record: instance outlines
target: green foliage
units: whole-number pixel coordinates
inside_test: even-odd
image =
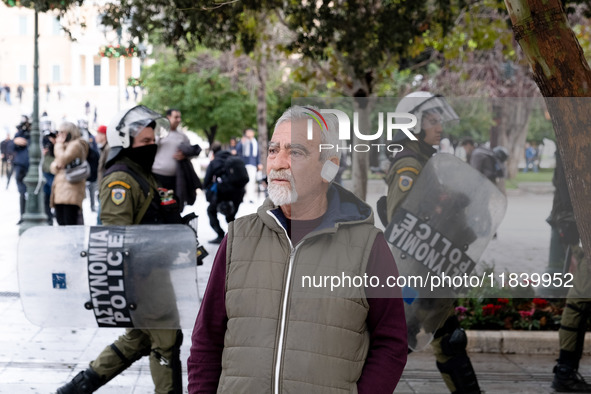
[[[42,1],[24,0],[2,0],[7,6],[12,7],[17,6],[21,7],[34,8],[39,12],[43,13],[49,11],[58,11],[63,12],[67,11],[71,7],[75,5],[82,5],[85,0],[53,0],[55,1],[47,0]]]
[[[455,17],[452,28],[446,30],[446,25],[438,24],[433,24],[423,35],[416,50],[424,50],[428,48],[432,48],[444,55],[445,59],[466,60],[469,54],[478,51],[489,51],[500,45],[506,59],[515,59],[515,50],[512,42],[513,36],[503,0],[480,0],[458,6],[454,6],[451,12]]]
[[[242,129],[256,125],[256,105],[248,91],[242,86],[233,86],[229,78],[220,75],[218,70],[191,70],[187,61],[180,63],[169,58],[163,57],[156,63],[143,71],[142,78],[148,93],[141,102],[149,107],[162,112],[169,108],[179,108],[183,115],[183,122],[189,129],[199,132],[207,138],[211,144],[215,139],[225,143],[232,137],[241,135]]]
[[[429,14],[430,1],[405,0],[380,2],[357,0],[340,1],[336,6],[333,1],[322,1],[304,4],[299,1],[291,0],[284,9],[286,23],[296,36],[286,48],[311,61],[312,69],[306,63],[298,76],[304,83],[317,77],[326,78],[326,88],[334,88],[341,93],[370,96],[374,94],[373,88],[380,78],[386,76],[379,71],[391,65],[397,65],[400,59],[412,55],[415,41],[430,24],[442,18],[436,13]],[[322,74],[313,75],[320,67]],[[360,87],[354,84],[360,81]]]
[[[545,109],[537,108],[531,111],[528,127],[527,138],[528,141],[535,141],[540,144],[545,138],[555,141],[556,139],[555,134],[552,123],[549,119],[546,119]]]

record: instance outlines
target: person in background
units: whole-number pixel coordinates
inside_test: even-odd
[[[243,137],[236,147],[237,156],[241,157],[245,164],[248,172],[249,180],[246,189],[245,199],[252,204],[256,200],[257,186],[257,179],[256,177],[257,171],[261,171],[263,167],[260,162],[258,142],[255,137],[255,130],[248,128],[243,131]]]
[[[45,212],[47,216],[47,221],[48,225],[52,226],[54,221],[54,217],[51,206],[51,194],[54,178],[54,174],[51,173],[51,163],[55,160],[54,149],[57,134],[49,126],[43,130],[42,166],[42,170],[45,181],[43,186],[44,198]]]
[[[529,171],[530,169],[534,172],[538,172],[538,166],[537,162],[538,154],[538,149],[536,149],[535,142],[532,141],[531,143],[527,142],[525,149],[525,155],[526,163],[525,167],[523,171],[524,173]]]
[[[19,103],[23,104],[22,103],[22,99],[24,91],[24,90],[23,86],[19,84],[17,88],[17,96],[19,100]]]
[[[167,135],[159,139],[158,144],[158,149],[152,170],[153,174],[160,185],[169,190],[173,190],[176,199],[179,203],[178,207],[182,211],[184,205],[192,205],[195,200],[195,192],[197,188],[201,188],[201,183],[197,177],[190,161],[192,157],[198,156],[201,151],[201,147],[197,144],[191,145],[188,137],[180,130],[181,118],[181,111],[173,108],[166,111],[166,116],[170,124],[170,129]]]
[[[0,144],[1,166],[0,176],[7,176],[6,190],[8,187],[12,174],[12,163],[14,159],[14,145],[10,136],[10,133],[7,132],[4,140]]]
[[[442,138],[439,145],[439,152],[442,153],[454,154],[455,151],[453,146],[449,138]]]
[[[96,212],[97,198],[98,175],[99,149],[97,145],[95,137],[88,128],[88,120],[82,119],[77,122],[83,139],[87,141],[89,145],[87,160],[91,167],[91,174],[86,182],[86,186],[88,193],[88,197],[90,201],[90,207],[92,212]]]
[[[73,183],[69,182],[66,178],[66,168],[79,165],[85,161],[87,157],[89,149],[88,142],[81,138],[81,134],[79,128],[74,124],[70,122],[64,122],[59,126],[54,149],[55,160],[51,164],[50,168],[55,177],[52,187],[50,204],[54,208],[56,219],[59,225],[73,225],[80,224],[82,205],[85,196],[86,180]]]
[[[238,143],[237,138],[233,137],[231,137],[229,143],[229,150],[232,155],[237,155],[238,152],[237,152],[236,148]]]
[[[505,147],[499,146],[491,149],[483,145],[480,145],[472,150],[470,154],[470,165],[476,169],[496,185],[499,186],[499,180],[505,177],[505,166],[504,164],[507,160],[509,156],[509,152]]]
[[[29,157],[28,146],[30,138],[30,131],[31,125],[28,117],[23,115],[21,119],[21,123],[17,126],[17,132],[14,137],[13,141],[14,151],[15,151],[13,165],[19,195],[20,217],[18,224],[22,223],[26,205],[27,195],[27,189],[24,180],[29,168]]]
[[[561,251],[550,251],[562,255],[565,266],[562,272],[570,272],[572,261],[574,261],[576,272],[573,285],[568,291],[566,298],[566,305],[562,313],[559,332],[559,344],[560,348],[559,357],[553,371],[554,375],[551,387],[558,392],[578,392],[591,393],[591,384],[587,383],[578,371],[580,361],[582,357],[589,317],[591,317],[591,284],[589,272],[589,261],[585,256],[580,243],[580,238],[569,193],[565,172],[559,153],[556,150],[556,166],[554,171],[553,184],[555,188],[552,210],[550,216],[547,220],[552,227],[552,236],[557,235],[559,245],[551,245],[551,249],[561,248]]]
[[[210,225],[218,235],[214,240],[209,241],[209,243],[220,244],[224,237],[225,233],[221,227],[217,215],[218,211],[224,215],[227,223],[232,222],[235,218],[244,195],[244,187],[236,188],[221,181],[226,171],[226,165],[229,160],[236,160],[244,167],[239,158],[232,155],[230,151],[222,150],[220,142],[214,142],[211,146],[211,152],[213,158],[207,168],[204,180],[203,187],[206,192],[206,198],[209,203],[207,210]]]

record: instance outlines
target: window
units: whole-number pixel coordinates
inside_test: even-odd
[[[19,16],[19,34],[22,35],[27,35],[27,16],[21,16],[23,15]]]
[[[59,20],[57,18],[53,18],[52,29],[52,34],[55,35],[61,35],[62,31],[62,27]]]
[[[61,82],[61,69],[60,65],[53,65],[52,68],[52,81],[55,82]]]
[[[101,82],[101,65],[99,64],[95,64],[94,67],[94,86],[100,86]]]
[[[22,82],[26,82],[27,80],[27,69],[26,65],[19,65],[19,81]]]

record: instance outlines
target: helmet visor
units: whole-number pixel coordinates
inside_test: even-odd
[[[411,112],[418,116],[420,112],[420,118],[427,114],[436,114],[438,119],[443,126],[447,123],[450,125],[456,124],[459,120],[459,117],[453,109],[442,96],[437,96],[437,95],[430,98],[425,101]]]
[[[169,121],[162,115],[142,105],[140,105],[123,112],[121,117],[117,116],[109,126],[107,132],[108,143],[113,147],[119,146],[125,149],[131,145],[131,138],[136,136],[146,127],[151,125],[154,129],[155,135],[157,137],[169,128]]]

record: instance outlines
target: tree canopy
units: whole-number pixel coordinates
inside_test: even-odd
[[[208,69],[198,68],[197,55],[187,55],[185,62],[170,61],[169,57],[162,56],[159,61],[144,71],[143,77],[148,93],[141,103],[162,112],[170,108],[178,108],[183,113],[183,122],[188,128],[204,135],[211,144],[215,140],[227,143],[231,137],[239,137],[244,128],[251,127],[255,124],[256,104],[245,87],[237,82],[233,84],[229,77],[220,74],[220,70],[215,68]]]

